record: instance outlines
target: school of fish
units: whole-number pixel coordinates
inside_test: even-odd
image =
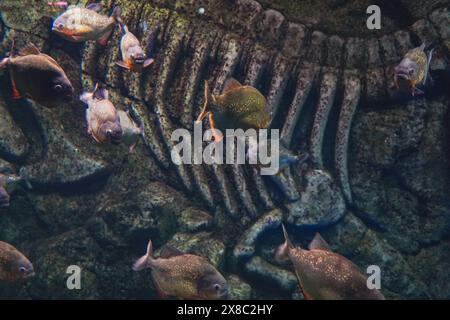
[[[385,299],[380,291],[367,289],[366,276],[350,260],[332,251],[318,233],[307,250],[293,245],[283,225],[285,241],[276,251],[276,259],[282,261],[288,260],[292,263],[305,299]],[[167,246],[163,248],[158,258],[153,257],[152,241],[149,241],[146,254],[137,260],[132,268],[135,272],[149,268],[156,289],[162,298],[173,297],[184,299],[225,299],[228,294],[228,284],[222,274],[204,258],[197,255],[182,252],[175,248]],[[122,68],[132,72],[143,72],[154,63],[154,38],[150,44],[151,50],[144,51],[137,36],[130,32],[121,16],[121,8],[117,5],[109,17],[101,14],[102,6],[96,2],[85,7],[69,6],[66,1],[47,3],[56,10],[62,8],[67,10],[53,21],[52,32],[70,42],[96,41],[103,46],[107,44],[117,25],[123,34],[120,43],[121,60],[115,63]],[[30,99],[46,107],[58,107],[74,100],[74,89],[66,73],[56,60],[41,51],[31,43],[16,53],[13,47],[10,56],[0,61],[0,69],[8,69],[11,82],[13,99]],[[207,116],[213,133],[214,140],[218,142],[222,140],[227,129],[261,129],[270,127],[271,117],[264,95],[255,87],[243,85],[234,79],[227,79],[220,95],[211,94],[209,83],[205,81],[204,104],[196,122],[202,122]],[[126,144],[131,152],[135,149],[140,137],[144,136],[143,123],[137,124],[128,111],[117,108],[110,99],[105,85],[98,83],[91,92],[86,91],[78,98],[87,106],[85,120],[88,134],[98,143]],[[395,83],[399,90],[415,95],[423,94],[433,53],[432,49],[427,56],[424,45],[407,52],[404,58],[395,69]],[[33,266],[26,256],[11,245],[0,241],[0,281],[15,282],[31,278],[35,273]],[[21,175],[0,174],[0,208],[10,205],[9,185],[25,180]],[[297,156],[286,152],[282,159],[281,169],[293,163],[307,160],[307,155]]]

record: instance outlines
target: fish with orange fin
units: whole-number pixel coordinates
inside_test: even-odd
[[[184,253],[175,248],[168,246],[164,247],[159,258],[152,257],[152,243],[150,239],[148,245],[146,255],[137,260],[133,266],[133,271],[139,271],[147,268],[151,269],[153,281],[161,297],[174,296],[183,299],[205,299],[209,300],[224,299],[228,296],[228,288],[227,283],[223,276],[204,258],[196,255]]]
[[[266,100],[264,96],[255,88],[250,86],[244,86],[235,79],[231,78],[226,81],[226,83],[221,95],[214,95],[210,92],[208,83],[205,81],[205,100],[203,108],[197,119],[197,123],[201,122],[204,118],[208,116],[210,125],[216,142],[220,142],[227,129],[243,129],[244,131],[248,129],[262,129],[268,127],[271,119]],[[218,133],[217,129],[221,130]]]
[[[66,74],[60,65],[50,56],[42,53],[34,44],[30,43],[17,54],[12,51],[11,56],[3,59],[0,63],[0,69],[8,68],[12,85],[13,99],[29,98],[45,106],[50,107],[57,106],[64,102],[68,102],[72,100],[74,90],[72,85]]]
[[[116,144],[120,142],[123,135],[123,131],[120,122],[120,118],[114,105],[109,99],[109,95],[108,91],[97,84],[92,93],[83,93],[80,97],[81,101],[88,105],[86,112],[86,117],[87,131],[98,143],[102,143],[108,140]]]
[[[394,74],[394,81],[395,85],[400,91],[411,92],[412,96],[425,93],[417,87],[421,86],[425,86],[427,82],[430,64],[433,56],[433,48],[427,56],[425,49],[425,42],[419,47],[415,48],[407,52],[402,61],[395,67]]]
[[[139,41],[134,34],[129,31],[126,25],[124,25],[123,28],[124,35],[122,36],[120,45],[122,57],[122,61],[115,62],[116,64],[125,69],[137,72],[141,72],[143,69],[148,67],[154,62],[154,58],[147,58],[147,53],[145,53]]]
[[[6,242],[0,241],[0,281],[10,282],[14,282],[26,280],[35,275],[34,269],[32,264],[24,254],[23,254],[14,247]]]
[[[90,40],[98,41],[102,45],[107,45],[109,39],[117,23],[122,24],[122,20],[121,15],[122,11],[119,5],[114,7],[112,15],[109,17],[99,14],[102,8],[99,3],[93,3],[84,8],[76,7],[70,8],[58,17],[56,19],[53,24],[52,31],[68,41],[75,42],[84,42]]]
[[[376,289],[369,289],[367,286],[367,278],[356,265],[346,258],[338,254],[331,251],[328,245],[318,233],[309,246],[309,251],[299,247],[295,247],[289,237],[283,224],[283,230],[285,241],[277,250],[276,257],[278,261],[289,260],[292,262],[301,288],[306,299],[311,300],[383,300],[384,297],[380,291]]]

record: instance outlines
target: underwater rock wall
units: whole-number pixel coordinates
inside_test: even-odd
[[[130,264],[144,252],[149,237],[159,247],[167,242],[185,250],[204,255],[230,279],[232,298],[301,298],[291,266],[278,264],[273,257],[276,246],[282,242],[281,221],[287,222],[296,241],[304,246],[318,230],[336,251],[344,255],[363,268],[376,263],[382,269],[382,291],[387,298],[450,298],[449,275],[446,268],[450,260],[449,241],[450,220],[449,95],[439,95],[402,103],[393,100],[393,69],[406,51],[418,45],[417,41],[438,42],[446,55],[432,69],[447,67],[450,37],[448,1],[432,1],[427,8],[417,9],[417,1],[402,1],[415,20],[399,27],[395,19],[387,20],[388,31],[371,36],[353,31],[343,22],[341,29],[333,25],[321,28],[320,21],[290,21],[283,3],[272,9],[267,1],[217,1],[201,16],[197,11],[206,1],[150,1],[104,1],[106,14],[117,4],[121,5],[127,26],[146,43],[151,33],[159,29],[156,62],[142,75],[124,72],[114,64],[120,59],[119,46],[120,35],[117,30],[105,49],[92,41],[82,45],[68,43],[50,33],[51,19],[45,1],[29,5],[6,0],[0,4],[0,57],[6,56],[14,39],[18,48],[30,41],[55,58],[65,69],[78,94],[93,87],[99,81],[106,83],[113,102],[121,109],[131,108],[133,116],[145,124],[145,138],[132,155],[125,146],[97,145],[86,133],[83,104],[79,101],[51,111],[29,101],[13,102],[7,71],[0,74],[0,167],[16,172],[25,168],[34,189],[18,188],[12,194],[11,207],[0,209],[0,237],[27,253],[37,272],[36,277],[26,284],[0,286],[0,298],[156,298],[148,272],[133,273]],[[175,166],[170,159],[170,134],[179,127],[191,129],[203,103],[204,80],[209,81],[214,93],[220,92],[225,80],[231,76],[260,89],[266,97],[274,119],[271,126],[280,129],[284,145],[294,151],[309,151],[312,162],[306,166],[295,166],[273,178],[263,178],[251,166]],[[68,265],[79,265],[83,271],[82,290],[69,291],[65,286]],[[331,14],[337,10],[353,10],[350,5],[327,8]]]

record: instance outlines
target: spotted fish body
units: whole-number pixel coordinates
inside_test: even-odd
[[[306,299],[313,300],[380,300],[385,299],[378,289],[369,289],[367,286],[367,278],[356,265],[346,258],[330,251],[328,246],[320,236],[316,235],[308,250],[303,249],[299,247],[294,247],[288,238],[286,238],[286,242],[279,248],[277,254],[278,258],[283,257],[288,258],[293,264],[301,288]],[[285,238],[287,234],[285,231]]]
[[[169,296],[174,296],[183,299],[224,299],[227,295],[227,285],[226,281],[220,273],[207,261],[202,257],[195,255],[183,253],[171,247],[167,247],[161,252],[161,257],[156,259],[152,257],[152,246],[150,240],[146,255],[142,257],[134,264],[133,269],[137,271],[147,268],[151,268],[154,283],[162,297]]]
[[[82,42],[90,40],[96,40],[105,46],[117,22],[120,22],[120,8],[116,7],[111,18],[97,13],[101,9],[96,6],[91,8],[83,8],[77,7],[71,8],[58,17],[54,22],[52,30],[66,40],[73,42]]]
[[[228,79],[222,94],[217,96],[211,94],[207,83],[205,83],[205,103],[202,112],[196,121],[201,121],[207,115],[209,115],[210,124],[213,129],[218,128],[224,135],[227,129],[241,129],[245,130],[250,129],[258,129],[267,128],[270,122],[270,112],[268,111],[266,99],[256,88],[242,85],[234,79]]]
[[[425,85],[428,73],[430,61],[432,56],[432,50],[428,56],[427,55],[424,50],[425,46],[424,44],[421,46],[413,49],[406,53],[403,59],[400,63],[395,69],[395,83],[399,90],[404,91],[411,92],[413,96],[418,93],[424,93],[416,87],[420,85]]]
[[[212,112],[217,121],[218,127],[223,133],[226,128],[232,129],[239,128],[246,130],[252,128],[256,129],[265,128],[268,126],[270,119],[266,107],[266,98],[256,89],[249,86],[243,86],[226,92],[222,95],[216,97],[215,102],[211,107]]]
[[[0,281],[11,282],[15,282],[27,279],[34,276],[34,270],[33,266],[29,260],[20,252],[16,248],[9,244],[5,242],[0,241]]]

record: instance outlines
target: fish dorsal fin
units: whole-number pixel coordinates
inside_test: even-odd
[[[99,3],[91,3],[86,6],[86,9],[88,9],[98,13],[99,12],[102,10],[102,5]]]
[[[309,250],[316,250],[331,251],[330,247],[327,242],[323,239],[319,233],[316,233],[313,239],[309,245]]]
[[[223,93],[225,93],[234,89],[241,87],[243,85],[240,82],[233,78],[230,78],[226,80],[225,85],[223,91]]]
[[[168,245],[165,245],[161,251],[160,257],[165,259],[173,257],[178,256],[184,255],[185,253],[178,249],[172,246]]]
[[[23,49],[19,51],[19,55],[21,56],[34,55],[38,55],[41,53],[39,49],[32,43],[28,43]]]
[[[291,240],[290,239],[286,229],[283,223],[282,226],[283,233],[285,240],[285,244],[287,248],[291,249],[295,247]]]
[[[97,84],[96,85],[94,89],[93,96],[93,97],[98,100],[107,100],[109,95],[107,90],[102,87],[101,85]]]

